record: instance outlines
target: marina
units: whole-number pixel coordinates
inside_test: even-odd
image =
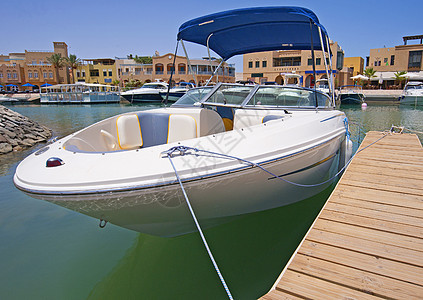
[[[37,22],[35,5],[49,14],[66,10],[62,4],[13,4],[26,15],[24,22],[14,22],[16,34],[23,33],[22,23],[44,33],[28,39],[9,39],[0,56],[0,299],[245,299],[421,299],[423,294],[423,106],[421,100],[423,73],[423,35],[403,36],[418,26],[415,12],[397,5],[395,14],[368,1],[365,11],[360,5],[308,3],[313,7],[275,6],[241,8],[235,3],[224,3],[221,13],[164,2],[160,6],[160,14],[139,14],[139,5],[122,4],[113,8],[86,3],[73,22],[72,33],[53,18]],[[388,36],[364,34],[356,26],[364,18],[376,20],[371,30],[390,34],[389,43],[402,36],[404,45],[381,47]],[[344,56],[363,49],[377,43],[381,46],[364,58]],[[43,45],[60,36],[68,40],[52,42],[52,50],[27,50],[27,45]],[[357,17],[352,30],[340,25],[345,11]],[[6,3],[5,23],[10,25],[15,9]],[[404,13],[408,22],[401,30],[385,21],[391,18],[404,25]],[[78,49],[85,58],[67,52]],[[175,37],[169,27],[179,26]],[[86,12],[96,11],[81,22]],[[83,26],[89,34],[78,34]]]
[[[416,135],[374,132],[369,132],[360,147],[359,152],[354,158],[337,185],[312,227],[276,282],[272,291],[260,299],[280,299],[284,297],[292,297],[322,299],[329,297],[347,297],[368,299],[385,298],[405,299],[420,298],[423,293],[422,277],[423,273],[423,246],[422,242],[423,196],[423,150],[421,142]]]

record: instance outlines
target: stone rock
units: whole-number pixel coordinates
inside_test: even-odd
[[[0,153],[3,154],[11,152],[13,149],[11,145],[7,143],[0,143]]]

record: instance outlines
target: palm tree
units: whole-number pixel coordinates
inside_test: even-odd
[[[363,75],[367,77],[369,82],[369,86],[370,84],[371,77],[372,78],[377,76],[373,75],[377,72],[372,68],[366,68],[363,73]]]
[[[75,55],[74,54],[70,54],[69,57],[65,57],[64,59],[67,66],[71,69],[72,73],[72,83],[75,83],[74,70],[78,68],[81,64],[81,60]]]
[[[405,81],[406,78],[402,75],[404,75],[408,72],[404,71],[399,71],[395,73],[394,72],[395,80],[395,81],[399,83],[401,88],[402,88],[402,82]]]
[[[62,57],[60,53],[55,53],[51,55],[53,56],[47,57],[47,61],[55,68],[56,73],[57,83],[60,83],[59,70],[64,64],[64,59],[66,59]]]

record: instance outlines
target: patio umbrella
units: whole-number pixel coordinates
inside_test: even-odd
[[[17,85],[11,84],[9,84],[5,86],[9,87],[17,87]]]
[[[34,87],[35,85],[29,83],[25,83],[27,84],[22,85],[22,87]]]
[[[42,85],[40,86],[43,87],[52,86],[52,84],[46,83],[45,83]]]
[[[351,79],[356,80],[368,80],[368,77],[364,76],[365,75],[358,74],[358,75],[351,77]]]

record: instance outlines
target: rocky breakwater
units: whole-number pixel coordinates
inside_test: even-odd
[[[51,137],[52,133],[50,129],[35,122],[24,116],[5,107],[0,105],[0,154],[3,154],[14,151],[19,151],[33,146],[37,143],[46,141]]]

